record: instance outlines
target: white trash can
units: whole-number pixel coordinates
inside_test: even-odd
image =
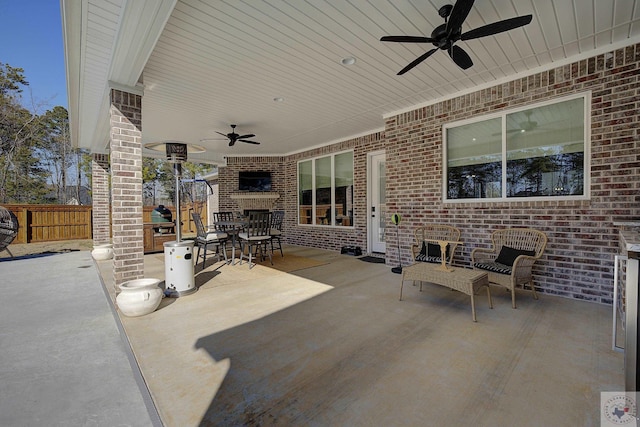
[[[164,243],[165,263],[165,295],[171,297],[178,297],[188,295],[196,291],[194,273],[193,253],[194,245],[194,241],[170,241]]]

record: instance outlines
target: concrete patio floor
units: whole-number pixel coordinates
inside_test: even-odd
[[[512,310],[509,293],[493,286],[494,310],[489,309],[483,294],[476,299],[478,323],[472,323],[468,296],[426,283],[422,292],[405,282],[403,301],[398,301],[400,278],[388,266],[363,262],[354,257],[321,250],[288,246],[284,253],[316,260],[320,265],[286,273],[269,267],[210,263],[204,271],[196,270],[197,292],[186,297],[165,299],[154,313],[133,319],[118,315],[106,293],[113,288],[112,261],[93,261],[88,250],[36,255],[0,262],[0,286],[2,290],[0,370],[0,425],[28,425],[237,426],[241,425],[326,426],[600,426],[600,392],[623,390],[623,355],[611,350],[611,307],[544,295],[537,302],[526,292],[517,293],[518,310]],[[145,255],[145,276],[164,279],[164,254]]]
[[[289,246],[284,252],[318,260],[322,265],[286,273],[270,268],[267,263],[253,267],[212,263],[202,272],[196,268],[197,293],[179,298],[166,298],[154,313],[138,318],[121,317],[121,321],[161,419],[166,426],[268,426],[272,425],[295,426],[590,426],[600,425],[600,391],[623,391],[623,355],[611,350],[611,307],[544,295],[537,301],[524,291],[517,294],[518,309],[512,310],[509,293],[493,286],[494,310],[490,310],[483,294],[476,298],[478,323],[472,323],[468,296],[426,283],[422,292],[405,282],[403,301],[398,301],[400,276],[391,272],[389,266],[362,262],[356,258],[327,251]],[[164,254],[145,255],[145,276],[164,279]],[[107,289],[113,287],[110,260],[96,263]]]
[[[102,286],[95,263],[88,250],[59,253],[60,245],[49,245],[44,252],[42,246],[34,245],[29,248],[15,247],[13,261],[5,251],[0,258],[0,325],[0,426],[158,426],[162,425],[115,312]]]

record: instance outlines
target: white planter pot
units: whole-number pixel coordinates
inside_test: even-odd
[[[129,317],[135,317],[148,314],[156,310],[160,303],[163,296],[163,291],[159,286],[160,280],[152,278],[144,278],[142,279],[137,279],[125,282],[120,285],[121,292],[117,295],[116,300],[117,306],[123,314]]]
[[[96,260],[107,260],[113,258],[113,244],[100,244],[98,245],[94,245],[91,253],[93,258]]]

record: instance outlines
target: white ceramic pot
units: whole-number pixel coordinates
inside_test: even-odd
[[[129,317],[134,317],[148,314],[156,310],[160,303],[163,296],[163,291],[159,286],[160,280],[152,278],[145,278],[132,280],[125,282],[120,285],[121,292],[117,295],[116,300],[117,306],[123,314]]]
[[[107,260],[113,258],[113,245],[109,243],[110,244],[102,244],[94,245],[91,253],[93,258],[96,260]]]

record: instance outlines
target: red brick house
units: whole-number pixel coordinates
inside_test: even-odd
[[[404,218],[398,229],[402,264],[411,263],[409,247],[415,226],[429,221],[459,226],[465,244],[455,263],[468,266],[471,249],[488,245],[491,230],[507,227],[532,227],[546,232],[549,241],[545,255],[535,268],[536,284],[541,292],[608,304],[612,302],[613,258],[618,252],[618,230],[613,222],[640,218],[640,32],[637,18],[615,14],[575,0],[554,1],[555,11],[528,1],[517,1],[517,10],[502,10],[493,3],[477,1],[464,24],[463,31],[517,15],[533,14],[533,23],[504,34],[458,44],[472,54],[475,64],[463,73],[444,52],[438,52],[404,76],[395,76],[397,70],[423,52],[419,47],[381,44],[378,37],[439,26],[438,12],[427,4],[421,12],[394,8],[388,0],[363,4],[358,11],[317,3],[294,10],[242,2],[235,9],[218,3],[199,7],[183,1],[143,2],[105,8],[90,0],[87,9],[62,1],[72,137],[76,145],[93,149],[95,239],[104,239],[110,205],[116,254],[114,265],[117,282],[138,275],[142,261],[141,187],[140,166],[144,143],[173,139],[206,146],[207,152],[194,158],[219,164],[220,210],[254,208],[285,209],[285,242],[339,251],[342,246],[355,245],[374,253],[381,243],[388,265],[397,265],[396,230],[387,228],[384,237],[379,222],[395,211]],[[253,197],[238,190],[239,174],[250,171],[270,172],[272,197]],[[236,122],[244,122],[240,134],[254,133],[261,146],[208,141]],[[554,141],[570,131],[556,122],[567,122],[562,102],[579,101],[579,135]],[[479,144],[468,146],[462,141],[467,128],[479,131],[495,126],[498,131],[486,131],[496,149]],[[539,167],[526,179],[527,160],[545,157],[574,163],[559,168]],[[534,142],[519,143],[517,133],[548,125],[552,128]],[[384,182],[384,201],[374,200],[379,182]],[[492,164],[491,178],[462,171],[485,171]],[[577,10],[581,12],[551,19],[557,11]],[[517,163],[522,170],[517,179],[509,175]],[[374,173],[375,162],[382,161],[383,169]],[[111,193],[105,178],[111,174]],[[596,28],[594,22],[612,23]]]

